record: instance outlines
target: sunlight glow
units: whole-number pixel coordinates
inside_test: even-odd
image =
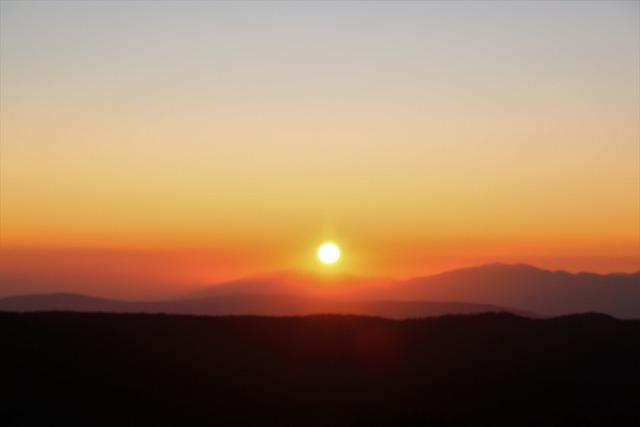
[[[324,263],[328,264],[332,264],[336,262],[340,257],[341,253],[339,248],[333,244],[328,243],[322,245],[318,250],[317,254],[319,259]]]

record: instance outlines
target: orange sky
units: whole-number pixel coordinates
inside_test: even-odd
[[[315,247],[327,239],[342,245],[344,257],[339,268],[359,274],[407,277],[492,261],[533,263],[543,267],[604,272],[640,270],[640,35],[637,2],[372,2],[338,3],[244,2],[1,2],[1,117],[0,272],[13,278],[0,294],[32,292],[44,278],[55,278],[52,290],[75,281],[103,293],[139,295],[267,271],[316,267]]]

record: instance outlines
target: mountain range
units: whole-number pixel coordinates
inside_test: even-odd
[[[449,314],[475,314],[489,312],[508,312],[527,317],[540,317],[536,314],[492,305],[475,304],[456,302],[394,301],[351,301],[314,298],[288,295],[248,294],[239,294],[191,299],[154,302],[131,302],[97,298],[74,294],[45,294],[41,295],[8,297],[0,300],[0,310],[9,311],[65,311],[88,312],[184,314],[221,316],[228,315],[298,316],[317,314],[344,314],[374,316],[396,319],[428,317]]]
[[[123,301],[72,294],[55,294],[12,296],[0,299],[0,311],[75,311],[126,312],[213,315],[242,315],[246,314],[280,316],[320,314],[354,314],[398,318],[426,317],[447,314],[467,314],[487,312],[509,312],[527,317],[552,316],[586,312],[599,312],[622,318],[640,318],[640,273],[602,275],[591,273],[574,274],[562,271],[550,271],[527,265],[490,264],[483,266],[455,270],[440,274],[401,281],[390,279],[375,279],[339,274],[314,274],[305,272],[289,271],[217,284],[165,301]]]

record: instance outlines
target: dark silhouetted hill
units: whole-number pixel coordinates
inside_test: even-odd
[[[3,400],[1,418],[2,426],[334,426],[455,426],[530,427],[569,426],[640,426],[640,321],[616,319],[605,315],[589,314],[547,319],[529,319],[507,314],[491,314],[400,320],[351,316],[273,317],[201,317],[166,315],[74,313],[4,313],[0,313]]]
[[[8,297],[0,300],[0,310],[9,311],[67,311],[90,312],[185,314],[200,315],[254,315],[285,316],[323,314],[349,314],[375,316],[399,319],[408,318],[436,316],[446,314],[471,314],[489,312],[509,312],[530,317],[540,317],[534,313],[512,310],[502,307],[480,304],[470,304],[459,302],[440,302],[364,301],[334,300],[283,295],[246,295],[238,294],[196,299],[152,302],[130,302],[96,298],[71,294],[46,294]]]

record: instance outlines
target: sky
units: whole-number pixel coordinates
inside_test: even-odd
[[[544,268],[599,272],[640,271],[640,3],[636,1],[277,2],[135,1],[1,1],[0,6],[0,181],[0,276],[0,295],[59,290],[132,297],[167,294],[201,284],[279,270],[319,268],[314,249],[327,240],[340,245],[344,257],[333,268],[360,275],[405,278],[490,262],[527,262]]]

